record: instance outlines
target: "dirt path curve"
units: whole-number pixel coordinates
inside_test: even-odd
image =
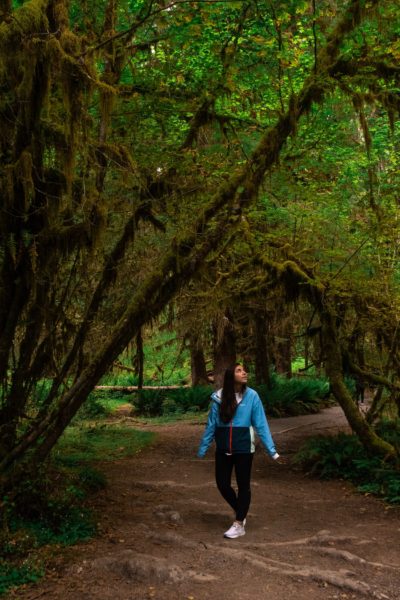
[[[137,457],[103,465],[110,485],[95,501],[100,517],[102,534],[96,539],[69,549],[54,560],[54,569],[41,582],[11,596],[23,600],[45,598],[49,600],[257,600],[400,599],[400,509],[387,507],[377,499],[359,495],[345,482],[322,482],[305,477],[291,466],[274,464],[259,448],[254,461],[253,496],[246,536],[235,540],[226,540],[221,536],[232,520],[229,508],[220,497],[214,485],[212,452],[203,460],[195,459],[195,452],[203,429],[202,425],[187,422],[150,428],[158,432],[157,443]],[[290,456],[306,436],[319,430],[346,429],[346,422],[339,408],[325,410],[319,415],[270,420],[271,428],[279,451]]]

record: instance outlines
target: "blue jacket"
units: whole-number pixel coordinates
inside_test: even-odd
[[[209,412],[207,425],[198,450],[198,456],[203,458],[214,439],[218,451],[230,454],[239,453],[251,453],[255,452],[254,435],[254,428],[266,450],[272,456],[276,455],[276,451],[262,403],[256,391],[250,388],[246,388],[242,399],[238,406],[232,421],[225,424],[220,418],[219,412],[221,401],[220,391],[211,394],[212,404]]]

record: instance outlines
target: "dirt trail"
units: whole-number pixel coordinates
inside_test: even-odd
[[[226,540],[221,536],[231,522],[230,510],[219,495],[213,481],[213,459],[211,450],[204,460],[195,459],[195,452],[204,426],[187,422],[150,428],[158,432],[157,443],[137,457],[103,465],[110,485],[96,500],[102,532],[98,538],[70,549],[54,559],[54,569],[40,582],[12,595],[20,600],[34,600],[38,598],[72,600],[265,600],[389,599],[400,600],[400,509],[386,507],[380,500],[359,495],[345,481],[322,482],[305,477],[290,466],[273,463],[260,449],[256,452],[253,475],[253,498],[245,536],[236,540]],[[290,457],[305,438],[316,431],[346,429],[346,422],[338,407],[316,415],[269,421],[278,450]]]

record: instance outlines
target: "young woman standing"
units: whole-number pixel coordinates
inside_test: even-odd
[[[224,379],[223,388],[211,395],[213,402],[209,412],[207,425],[198,450],[198,457],[203,458],[214,439],[216,443],[215,466],[215,472],[217,487],[223,497],[233,509],[235,513],[235,520],[233,524],[223,535],[227,538],[235,538],[245,535],[246,516],[249,509],[251,498],[251,490],[250,483],[252,462],[255,449],[254,438],[254,428],[266,450],[274,460],[279,459],[270,431],[262,403],[256,391],[247,387],[247,373],[241,364],[236,364],[233,369],[226,369]],[[237,496],[231,485],[233,467],[234,467],[238,490]]]

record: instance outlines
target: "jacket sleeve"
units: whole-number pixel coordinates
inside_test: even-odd
[[[251,417],[251,423],[254,427],[262,443],[269,454],[273,457],[277,455],[277,453],[274,442],[271,435],[270,429],[268,423],[261,400],[256,392],[253,403]]]
[[[208,415],[208,419],[205,431],[201,440],[197,455],[200,458],[204,457],[209,447],[214,439],[216,429],[219,418],[219,406],[217,402],[213,401]]]

